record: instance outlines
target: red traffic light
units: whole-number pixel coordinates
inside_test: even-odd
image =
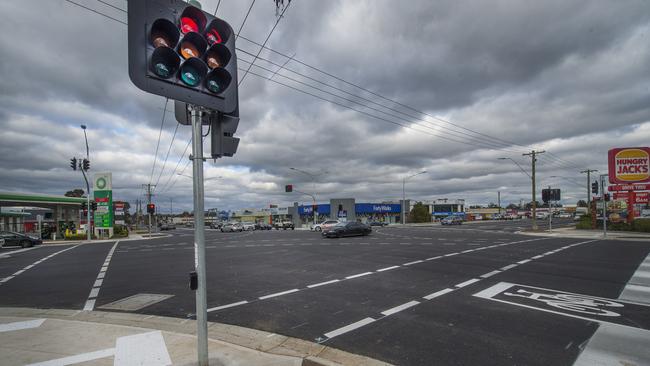
[[[292,192],[293,188],[293,186],[291,185],[286,185],[285,188],[285,192],[288,192],[286,193]]]

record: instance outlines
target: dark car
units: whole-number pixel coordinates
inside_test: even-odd
[[[2,231],[0,234],[0,246],[4,247],[7,246],[20,246],[24,248],[42,244],[42,240],[38,238],[29,236],[19,233],[7,231]]]
[[[381,221],[373,221],[368,223],[370,224],[368,225],[373,226],[381,226],[379,227],[387,226],[388,224],[387,222]]]
[[[266,223],[260,222],[259,222],[255,224],[255,229],[258,230],[271,230],[272,228],[272,226]]]
[[[349,222],[347,223],[342,223],[338,224],[327,230],[322,232],[322,237],[336,237],[338,238],[346,236],[362,236],[369,235],[372,231],[371,227],[365,224],[357,222]]]

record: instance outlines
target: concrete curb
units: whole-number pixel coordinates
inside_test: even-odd
[[[326,346],[303,340],[258,330],[220,323],[208,322],[208,338],[238,347],[242,347],[273,355],[286,356],[301,359],[301,366],[390,366],[390,364],[363,356],[350,353]],[[0,316],[9,317],[43,318],[105,324],[149,329],[196,336],[196,321],[191,319],[184,319],[141,314],[95,311],[89,311],[58,309],[44,309],[0,307]]]
[[[151,237],[137,236],[131,236],[123,238],[105,239],[88,241],[86,240],[73,241],[75,240],[59,241],[44,241],[42,245],[49,246],[63,245],[78,244],[87,244],[102,243],[120,241],[120,242],[125,241],[150,240],[171,237],[171,234],[160,234],[158,235],[152,235]]]
[[[590,230],[579,230],[572,228],[559,228],[557,229],[553,229],[553,232],[543,232],[521,231],[517,232],[517,234],[532,236],[568,238],[599,239],[633,241],[639,241],[650,242],[650,234],[623,232],[617,231],[607,232],[607,237],[604,239],[602,231]]]

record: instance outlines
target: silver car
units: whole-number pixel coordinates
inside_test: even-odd
[[[242,232],[243,230],[243,228],[241,224],[239,223],[227,223],[220,228],[221,232]]]

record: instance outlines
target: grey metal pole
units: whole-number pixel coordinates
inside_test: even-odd
[[[599,176],[601,177],[600,178],[601,200],[603,204],[603,237],[607,238],[607,203],[605,200],[605,181],[604,177],[608,175],[604,174]]]
[[[498,212],[500,216],[501,214],[501,204],[500,191],[498,191]]]
[[[552,201],[550,198],[551,185],[548,186],[549,194],[549,232],[552,232],[552,216],[553,212],[552,207]]]
[[[198,280],[198,287],[196,293],[197,342],[198,360],[198,366],[208,366],[207,312],[206,260],[205,258],[204,207],[204,188],[203,165],[202,132],[202,127],[201,108],[197,106],[190,106],[193,133],[192,138],[193,185],[194,221],[194,235],[195,269]]]

